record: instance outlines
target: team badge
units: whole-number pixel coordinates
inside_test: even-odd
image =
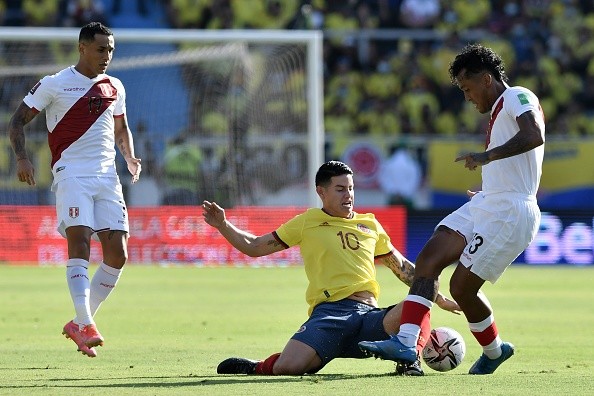
[[[363,224],[359,223],[358,225],[357,223],[357,228],[361,231],[366,233],[370,233],[371,231],[368,227]]]
[[[79,215],[79,207],[70,207],[69,210],[69,216],[72,218],[77,218]]]

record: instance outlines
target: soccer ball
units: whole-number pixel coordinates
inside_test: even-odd
[[[422,352],[422,357],[427,366],[434,370],[442,372],[448,371],[457,367],[462,361],[465,355],[466,349],[464,340],[458,332],[448,327],[439,327],[432,330],[428,341]]]

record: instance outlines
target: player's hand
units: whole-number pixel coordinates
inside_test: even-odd
[[[213,227],[218,229],[224,225],[226,218],[224,209],[214,202],[210,202],[205,200],[202,205],[203,209],[203,217],[206,223]]]
[[[470,170],[475,170],[479,166],[485,165],[489,162],[487,152],[481,153],[470,153],[464,154],[456,158],[455,161],[456,162],[464,160],[465,162],[465,167]]]
[[[476,195],[479,191],[475,191],[467,190],[466,193],[469,198],[471,198]]]
[[[32,162],[27,158],[17,159],[17,165],[16,170],[18,178],[20,182],[26,182],[28,185],[35,186],[36,184],[34,176],[34,168]]]
[[[132,184],[136,183],[139,179],[140,174],[142,169],[141,166],[141,159],[131,157],[126,159],[127,165],[129,171],[132,176],[132,181],[131,179]]]
[[[436,304],[442,309],[453,313],[459,315],[461,314],[461,309],[457,303],[455,301],[448,298],[439,293],[436,299]]]

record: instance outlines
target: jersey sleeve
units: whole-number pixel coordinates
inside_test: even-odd
[[[26,105],[39,111],[43,110],[46,107],[50,104],[53,99],[55,90],[53,80],[50,76],[46,76],[39,81],[28,93],[23,100]]]
[[[392,244],[389,236],[378,221],[376,219],[377,228],[378,240],[376,244],[374,255],[376,258],[382,256],[386,255],[390,253],[395,250]]]
[[[276,236],[289,247],[297,245],[302,241],[303,231],[305,218],[304,217],[304,213],[296,216],[290,220],[282,224],[275,232]]]
[[[126,94],[125,89],[123,85],[120,80],[112,77],[114,86],[117,88],[117,98],[115,103],[114,112],[114,117],[120,117],[125,115],[126,111]]]
[[[538,98],[534,93],[527,89],[523,88],[514,88],[513,96],[511,94],[511,100],[507,100],[504,102],[504,106],[507,107],[507,111],[512,117],[516,118],[525,113],[529,111],[533,111],[537,114],[541,114],[541,109],[540,104]]]

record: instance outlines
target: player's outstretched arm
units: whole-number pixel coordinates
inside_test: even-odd
[[[120,152],[126,161],[128,170],[132,176],[131,183],[136,183],[139,179],[140,173],[142,169],[141,166],[141,159],[135,157],[135,153],[132,134],[128,126],[126,116],[115,118],[115,138],[116,144]]]
[[[240,229],[227,220],[225,214],[225,210],[214,202],[204,201],[202,205],[203,211],[203,217],[206,223],[218,230],[225,239],[238,250],[251,257],[259,257],[283,250],[285,247],[278,242],[272,233],[270,233],[260,236],[256,236],[246,231]]]
[[[35,185],[34,170],[33,165],[29,159],[26,150],[24,126],[32,120],[39,113],[35,109],[28,107],[23,101],[14,113],[9,122],[8,131],[11,145],[15,154],[17,163],[16,169],[19,180],[33,186]]]
[[[377,261],[385,266],[391,270],[397,278],[405,284],[410,287],[413,281],[415,270],[415,266],[412,262],[407,259],[397,250],[393,249],[392,253],[388,255],[378,259]]]

